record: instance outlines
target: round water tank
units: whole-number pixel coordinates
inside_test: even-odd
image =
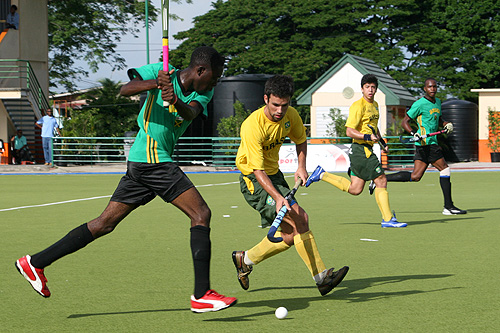
[[[244,106],[244,108],[253,111],[261,107],[264,103],[263,97],[264,93],[264,88],[265,82],[273,75],[261,74],[242,74],[234,76],[221,78],[214,90],[213,103],[213,133],[217,135],[217,126],[221,118],[229,117],[235,115],[234,104],[237,101],[241,102]]]
[[[442,116],[443,120],[454,123],[454,131],[448,135],[448,139],[447,142],[450,149],[445,151],[445,156],[448,161],[456,162],[471,161],[478,161],[478,108],[477,104],[468,101],[455,99],[450,99],[442,103]]]

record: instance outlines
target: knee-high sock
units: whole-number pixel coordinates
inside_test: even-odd
[[[296,250],[308,268],[311,274],[315,280],[320,281],[317,278],[326,268],[319,254],[315,240],[311,230],[304,233],[294,236],[294,243]]]
[[[331,173],[325,172],[322,177],[322,180],[325,181],[334,186],[345,192],[348,192],[351,182],[347,179],[343,177],[332,174]]]
[[[190,243],[194,268],[195,278],[194,296],[198,299],[202,297],[210,288],[210,266],[211,252],[210,229],[203,226],[195,226],[190,229],[191,233]]]
[[[383,218],[385,221],[389,221],[392,217],[392,215],[389,202],[389,197],[388,192],[386,188],[376,188],[374,194],[375,192],[375,195],[376,201]]]
[[[250,250],[246,251],[246,257],[251,260],[252,264],[257,264],[279,253],[289,249],[290,245],[286,244],[284,241],[277,243],[270,242],[266,235],[261,241],[261,242],[256,245]],[[280,232],[276,232],[276,237],[280,237]]]
[[[31,263],[34,267],[42,269],[64,256],[72,253],[84,247],[95,239],[94,238],[87,226],[87,222],[76,228],[71,231],[61,239],[49,247],[42,251],[31,256]]]
[[[451,192],[451,184],[450,177],[448,176],[440,176],[440,185],[443,193],[444,199],[444,207],[449,208],[453,207],[453,204]]]
[[[398,182],[410,182],[411,180],[411,173],[407,171],[401,171],[396,173],[388,174],[386,175],[387,181]]]

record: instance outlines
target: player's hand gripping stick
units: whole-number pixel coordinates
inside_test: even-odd
[[[383,138],[379,137],[378,137],[377,132],[374,128],[374,127],[368,124],[368,126],[372,131],[374,135],[378,138],[378,141],[384,148],[384,150],[387,146],[387,144]]]
[[[416,138],[415,136],[410,138],[406,138],[406,139],[401,136],[399,138],[400,142],[404,144],[413,143],[429,137],[445,133],[448,132],[444,129],[439,131],[420,136],[420,139]]]
[[[284,240],[282,237],[274,237],[276,232],[282,221],[287,212],[287,208],[286,205],[283,205],[278,213],[271,226],[269,232],[268,230],[267,236],[268,240],[274,243],[278,243]],[[292,190],[284,198],[292,205],[295,203],[294,196],[298,189],[301,185],[303,181],[299,176]]]

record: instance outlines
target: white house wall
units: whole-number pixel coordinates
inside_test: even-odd
[[[327,136],[326,131],[329,118],[324,118],[324,115],[328,115],[330,109],[337,108],[341,110],[342,114],[347,116],[349,108],[354,102],[362,98],[361,89],[361,79],[363,75],[353,66],[347,63],[340,69],[328,80],[322,85],[312,94],[311,117],[311,137],[322,137]],[[374,99],[378,102],[380,115],[379,124],[380,131],[383,135],[386,130],[387,114],[386,116],[387,108],[385,104],[386,96],[379,89]]]

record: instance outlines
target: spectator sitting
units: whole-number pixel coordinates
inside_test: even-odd
[[[22,135],[22,130],[18,130],[17,132],[17,136],[13,136],[11,140],[13,144],[13,157],[16,165],[17,164],[21,164],[23,160],[27,160],[27,157],[25,156],[27,152],[27,141],[26,137]]]
[[[15,11],[17,11],[17,7],[16,5],[12,5],[10,9],[10,13],[7,15],[6,24],[6,28],[9,29],[13,29],[17,30],[19,25],[19,14]]]

